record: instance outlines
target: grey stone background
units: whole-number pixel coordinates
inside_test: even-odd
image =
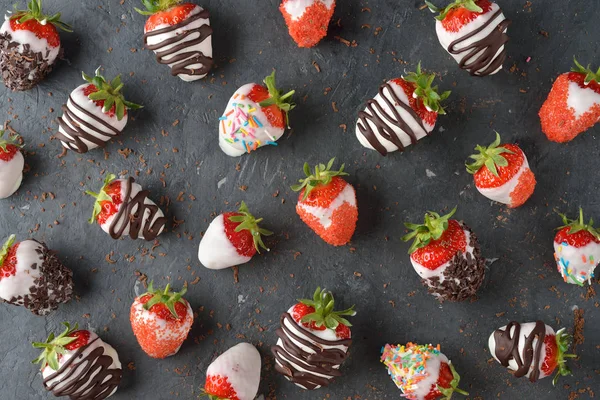
[[[396,399],[401,397],[378,359],[381,346],[388,342],[439,343],[462,375],[461,386],[471,393],[468,399],[587,399],[600,393],[600,335],[598,279],[589,290],[564,284],[555,269],[552,253],[553,229],[561,223],[554,209],[573,214],[581,204],[589,215],[600,219],[597,175],[599,126],[568,144],[551,144],[541,132],[537,113],[556,76],[570,69],[575,54],[583,64],[600,62],[598,17],[599,1],[502,0],[501,7],[512,21],[505,70],[492,77],[477,79],[460,70],[436,39],[433,16],[415,0],[339,0],[330,34],[316,49],[298,49],[288,35],[276,0],[236,1],[205,0],[199,4],[210,9],[216,67],[206,80],[190,84],[174,78],[143,47],[142,35],[145,18],[132,11],[138,0],[45,0],[47,12],[60,11],[76,32],[62,35],[66,57],[47,80],[34,90],[16,94],[0,88],[0,112],[25,138],[29,171],[19,192],[0,203],[0,233],[44,240],[74,272],[78,298],[44,319],[16,307],[0,305],[0,399],[47,399],[37,367],[28,363],[38,355],[29,342],[42,339],[66,320],[94,329],[118,350],[125,371],[123,382],[114,399],[193,399],[203,386],[206,368],[216,356],[243,339],[259,346],[264,363],[260,393],[272,399]],[[334,291],[341,308],[356,303],[358,315],[352,319],[354,343],[342,378],[318,392],[304,392],[274,373],[269,347],[275,343],[279,316],[299,297],[310,295],[318,284]],[[441,305],[425,292],[410,264],[406,244],[401,242],[404,221],[419,221],[426,210],[446,210],[458,204],[458,214],[479,236],[484,256],[494,259],[477,302]],[[454,91],[433,135],[402,154],[395,153],[385,158],[360,146],[354,135],[355,117],[365,101],[374,96],[380,83],[414,68],[420,59],[425,67],[440,74],[439,87]],[[61,144],[52,139],[61,107],[70,92],[81,83],[81,70],[91,73],[100,64],[109,78],[123,72],[128,99],[146,106],[134,114],[121,140],[82,156],[72,153],[62,156]],[[557,328],[573,328],[573,309],[584,309],[585,341],[576,348],[581,357],[572,364],[574,374],[553,388],[549,378],[536,383],[514,378],[492,359],[486,344],[490,332],[514,319],[523,322],[540,319]],[[297,109],[291,113],[292,130],[274,146],[240,158],[228,158],[217,146],[217,120],[231,95],[242,83],[259,82],[275,68],[281,89],[296,89]],[[302,224],[295,212],[296,195],[288,188],[301,175],[303,162],[324,162],[333,156],[346,163],[350,181],[357,187],[360,214],[358,229],[350,246],[331,248]],[[178,225],[159,237],[159,245],[126,239],[115,242],[96,225],[87,225],[94,201],[82,192],[100,187],[103,172],[132,173]],[[188,298],[197,314],[194,327],[178,355],[162,361],[149,359],[136,344],[127,316],[142,274],[162,285],[169,281],[177,288],[189,282]],[[475,145],[492,142],[494,129],[523,147],[538,181],[536,192],[524,207],[510,211],[479,196],[462,164]],[[243,199],[276,235],[267,241],[273,250],[240,267],[238,283],[232,270],[210,271],[199,265],[196,254],[201,235],[215,214],[233,209]],[[350,48],[333,37],[337,35],[358,44]],[[0,9],[11,9],[13,0],[0,0]]]

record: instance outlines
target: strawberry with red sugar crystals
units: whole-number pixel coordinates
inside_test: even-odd
[[[238,212],[230,212],[222,214],[215,218],[209,226],[200,243],[198,254],[199,260],[208,269],[223,269],[249,262],[256,253],[260,253],[260,249],[269,250],[262,240],[262,236],[269,236],[274,233],[258,226],[263,219],[257,219],[250,213],[246,204],[242,201]]]
[[[121,364],[117,353],[112,346],[102,341],[96,333],[86,330],[79,330],[78,325],[71,327],[70,323],[64,322],[65,330],[57,336],[52,332],[45,342],[33,342],[33,348],[43,349],[42,354],[32,362],[35,364],[40,363],[44,387],[56,397],[68,396],[72,400],[83,400],[92,398],[96,400],[106,399],[116,392],[121,381],[122,375]]]
[[[82,77],[87,83],[80,85],[70,95],[67,103],[62,106],[63,115],[57,119],[59,130],[56,136],[61,142],[64,148],[81,153],[100,147],[105,147],[108,140],[121,134],[127,123],[128,119],[127,110],[136,110],[142,108],[142,106],[126,100],[122,92],[124,86],[119,75],[110,81],[100,74],[100,66],[93,77],[82,72]]]
[[[226,351],[214,360],[208,367],[205,385],[202,394],[212,400],[254,400],[258,392],[260,380],[261,366],[261,358],[259,353],[255,347],[248,343],[240,343]]]
[[[13,305],[25,307],[37,315],[46,315],[58,308],[60,304],[70,302],[73,292],[73,286],[72,271],[63,265],[53,252],[44,244],[32,239],[14,243],[16,235],[11,235],[0,250],[0,300]]]
[[[133,331],[141,347],[150,357],[162,359],[176,354],[187,337],[194,320],[193,311],[189,303],[183,297],[187,291],[186,286],[179,292],[170,292],[170,284],[163,289],[154,289],[152,281],[146,292],[135,299],[130,310],[130,320]]]
[[[494,74],[501,70],[506,57],[505,44],[510,40],[506,33],[511,21],[506,18],[497,4],[487,0],[455,0],[444,8],[439,8],[427,0],[425,2],[431,11],[440,14],[436,17],[436,31],[440,44],[456,61],[461,69],[467,70],[473,76],[486,76]]]
[[[423,224],[404,223],[411,232],[404,236],[401,240],[406,241],[414,240],[409,250],[410,258],[412,265],[421,278],[424,286],[428,288],[428,292],[441,301],[463,301],[474,297],[477,291],[483,282],[485,273],[485,260],[481,255],[480,247],[477,238],[469,228],[461,221],[450,219],[456,212],[456,206],[449,214],[441,216],[437,213],[430,211],[426,213]]]
[[[99,192],[86,191],[85,193],[95,198],[92,216],[89,221],[90,225],[97,222],[101,226],[102,230],[109,234],[113,239],[118,239],[124,236],[129,236],[133,239],[143,238],[148,241],[155,240],[163,231],[167,221],[162,211],[153,201],[148,198],[150,192],[142,189],[141,185],[137,184],[132,177],[119,179],[113,174],[108,174],[104,180],[102,188]]]
[[[283,94],[277,89],[275,79],[275,71],[272,74],[264,79],[265,85],[253,83],[247,84],[239,88],[231,98],[223,114],[219,119],[219,144],[222,151],[229,156],[236,157],[253,151],[266,145],[277,146],[277,140],[283,135],[288,122],[288,112],[296,107],[290,100],[295,90]]]
[[[313,390],[329,385],[335,378],[341,376],[340,367],[347,357],[349,348],[352,342],[351,337],[351,323],[344,317],[357,315],[354,306],[342,311],[335,311],[335,305],[334,298],[331,292],[317,287],[312,299],[301,299],[280,317],[281,326],[276,332],[278,339],[277,344],[271,348],[276,361],[275,369],[289,380],[304,389]]]
[[[440,103],[447,99],[452,92],[446,91],[440,94],[437,86],[432,86],[436,74],[428,74],[422,71],[420,61],[415,72],[411,72],[401,78],[392,79],[380,86],[378,94],[372,99],[368,100],[364,110],[359,112],[356,127],[356,135],[359,141],[364,147],[377,151],[385,157],[389,152],[404,151],[406,147],[429,135],[433,131],[438,115],[447,114]]]
[[[468,397],[468,393],[458,388],[461,378],[450,361],[440,350],[440,346],[420,345],[410,342],[405,345],[394,345],[386,344],[382,350],[381,362],[385,365],[392,380],[403,393],[402,397],[412,400],[427,400],[450,399],[455,392]]]
[[[560,377],[572,374],[566,363],[567,359],[576,357],[576,355],[567,353],[571,343],[572,337],[566,333],[564,328],[556,332],[542,321],[523,323],[513,322],[496,330],[490,335],[488,343],[491,354],[501,365],[508,368],[516,378],[528,377],[531,382],[550,376],[556,371],[553,381],[554,386]]]
[[[20,136],[15,135],[4,138],[5,131],[0,129],[0,199],[4,199],[9,197],[17,191],[21,184],[23,176],[24,162],[24,158],[21,149],[23,146],[20,142]]]
[[[478,145],[474,148],[478,153],[469,156],[474,162],[466,164],[467,172],[473,175],[476,188],[483,195],[489,199],[507,205],[511,208],[515,208],[524,204],[533,194],[536,184],[535,176],[531,170],[526,156],[519,146],[515,144],[501,144],[500,135],[496,132],[496,140],[487,147]]]
[[[179,0],[141,0],[145,10],[134,8],[138,13],[148,16],[144,30],[144,41],[147,48],[155,53],[157,62],[170,67],[172,76],[177,76],[183,80],[189,82],[204,78],[212,68],[214,62],[212,56],[212,30],[209,19],[209,11],[197,5]]]
[[[328,27],[333,16],[335,8],[335,0],[283,0],[280,6],[280,10],[285,20],[290,35],[300,48],[308,48],[316,46],[327,34]]]
[[[316,165],[313,173],[308,163],[304,163],[304,171],[306,178],[300,179],[299,184],[292,186],[292,190],[300,192],[296,210],[301,219],[326,242],[334,246],[343,246],[350,241],[355,231],[358,218],[358,211],[355,190],[353,186],[345,181],[342,177],[349,175],[344,170],[344,163],[338,171],[332,169],[335,159],[334,157],[327,165],[322,164]]]
[[[557,269],[566,283],[583,286],[586,281],[591,285],[595,270],[597,265],[600,261],[600,231],[593,227],[593,219],[590,219],[588,223],[584,222],[583,211],[580,207],[578,219],[570,220],[566,215],[560,214],[563,224],[558,230],[553,242],[554,250],[554,256],[557,263]]]
[[[600,119],[600,67],[595,73],[589,66],[583,67],[578,61],[574,60],[575,66],[570,72],[559,75],[552,87],[547,99],[542,106],[539,112],[542,130],[551,141],[564,143],[572,140],[577,136],[595,125]]]
[[[46,77],[51,71],[57,59],[62,53],[61,43],[58,29],[68,32],[72,32],[71,27],[59,20],[62,14],[46,15],[42,12],[42,0],[30,0],[27,6],[27,10],[17,10],[9,17],[5,17],[5,21],[0,28],[0,70],[5,86],[14,91],[22,91],[31,89]]]

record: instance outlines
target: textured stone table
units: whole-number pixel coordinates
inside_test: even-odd
[[[206,80],[190,85],[170,76],[168,68],[158,65],[142,43],[143,17],[134,12],[135,0],[45,0],[47,11],[61,11],[76,33],[63,35],[66,58],[44,84],[24,94],[0,89],[0,113],[25,137],[29,171],[19,192],[0,203],[0,236],[11,234],[46,241],[74,272],[78,298],[46,318],[31,316],[25,309],[0,305],[0,399],[5,400],[47,399],[37,368],[28,362],[38,356],[28,343],[40,340],[66,320],[94,329],[118,350],[125,368],[123,384],[113,399],[194,399],[203,385],[205,369],[214,357],[243,339],[258,345],[265,363],[260,393],[277,399],[398,399],[400,395],[377,358],[384,343],[414,341],[439,343],[464,377],[460,385],[471,393],[470,399],[567,399],[570,393],[591,388],[600,393],[600,298],[590,290],[564,284],[555,270],[552,253],[553,229],[561,223],[554,209],[573,214],[579,205],[599,220],[597,163],[599,126],[566,145],[550,143],[541,132],[537,113],[556,75],[571,68],[573,54],[583,63],[600,63],[598,46],[600,2],[592,1],[503,0],[501,6],[512,21],[505,70],[487,79],[470,78],[437,43],[432,15],[415,0],[340,0],[329,37],[313,50],[297,49],[288,35],[275,0],[203,1],[212,14],[216,67]],[[354,343],[342,377],[327,389],[305,393],[275,374],[269,347],[275,343],[279,316],[298,298],[310,295],[318,284],[334,291],[341,306],[357,304],[358,315],[352,319]],[[494,259],[477,302],[439,305],[422,287],[408,260],[408,245],[401,242],[404,221],[418,221],[427,209],[442,211],[458,203],[458,214],[478,234],[485,257]],[[414,68],[418,61],[441,76],[440,88],[452,90],[447,116],[440,117],[434,135],[405,152],[384,158],[360,146],[354,135],[355,117],[365,101],[375,95],[379,83]],[[100,64],[108,77],[123,72],[128,99],[146,105],[130,122],[122,139],[82,156],[71,153],[61,157],[61,146],[53,137],[60,108],[72,89],[80,84],[81,69],[91,73]],[[541,319],[557,328],[574,326],[574,309],[583,309],[585,342],[576,346],[581,358],[572,364],[574,373],[553,389],[550,378],[533,385],[525,379],[516,380],[492,359],[486,345],[489,333],[513,319],[524,321]],[[234,90],[243,84],[262,80],[274,67],[282,89],[296,88],[297,109],[291,113],[292,130],[274,146],[237,159],[225,156],[217,146],[217,120]],[[324,162],[334,156],[346,163],[351,182],[357,187],[360,217],[353,243],[343,248],[331,248],[301,223],[294,210],[297,196],[288,188],[301,175],[303,162]],[[82,192],[100,187],[102,171],[133,173],[177,225],[161,236],[158,248],[142,241],[114,241],[98,227],[87,225],[93,201]],[[139,348],[131,331],[128,314],[136,289],[141,290],[140,273],[163,285],[169,280],[177,287],[189,282],[188,299],[198,315],[193,330],[177,356],[161,361],[150,360]],[[536,192],[524,207],[510,212],[478,195],[463,165],[475,144],[492,142],[494,130],[521,144],[539,181]],[[232,209],[243,199],[276,235],[267,241],[273,250],[234,271],[210,271],[200,265],[196,256],[200,236],[216,213]],[[10,9],[14,1],[0,0],[0,9]],[[336,35],[357,45],[345,46]]]

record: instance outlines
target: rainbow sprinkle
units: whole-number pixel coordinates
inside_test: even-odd
[[[388,368],[388,372],[397,387],[401,389],[404,397],[410,400],[418,400],[414,393],[419,388],[418,383],[429,376],[427,369],[427,360],[440,355],[440,344],[435,347],[431,345],[419,345],[409,342],[406,346],[402,345],[398,345],[394,346],[387,344],[382,350],[381,362],[385,364]]]
[[[219,118],[221,127],[221,132],[226,136],[225,141],[233,144],[241,141],[243,148],[249,153],[256,150],[263,145],[277,145],[275,137],[271,136],[268,132],[264,132],[270,140],[262,142],[256,138],[257,129],[265,127],[255,113],[258,109],[242,103],[234,102],[231,110]],[[241,102],[247,98],[241,94],[235,94],[232,98]]]
[[[593,255],[588,256],[582,255],[581,261],[584,265],[588,263],[591,267],[589,271],[583,270],[577,271],[577,269],[572,266],[570,261],[561,256],[564,248],[569,247],[569,243],[563,242],[557,248],[557,253],[553,254],[557,263],[557,268],[566,283],[573,283],[583,287],[586,281],[591,284],[591,280],[595,277],[593,270],[596,268],[596,263]]]

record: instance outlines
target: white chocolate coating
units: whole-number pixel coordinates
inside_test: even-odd
[[[248,343],[241,343],[226,351],[211,363],[207,370],[207,376],[217,376],[226,377],[240,400],[254,400],[258,392],[261,370],[261,356],[255,347]]]
[[[21,184],[23,176],[24,158],[20,150],[16,152],[12,159],[8,161],[0,160],[0,199],[4,199],[9,197],[17,191]],[[1,148],[0,152],[2,152]]]
[[[505,204],[510,206],[513,202],[513,201],[510,195],[516,187],[522,174],[528,170],[529,166],[527,158],[523,152],[521,151],[524,157],[524,161],[522,165],[515,175],[508,181],[502,185],[498,187],[492,188],[481,188],[477,187],[477,189],[481,194],[489,199],[500,203]]]
[[[8,33],[12,36],[12,41],[20,44],[19,48],[19,52],[23,52],[23,45],[29,44],[32,51],[37,53],[41,53],[43,57],[50,65],[54,63],[60,51],[60,46],[54,47],[50,46],[47,40],[38,38],[35,34],[27,30],[19,30],[15,31],[11,28],[9,18],[11,17],[7,15],[5,17],[5,21],[0,28],[0,33]]]
[[[218,270],[246,263],[250,261],[251,257],[240,255],[235,247],[226,236],[224,222],[224,216],[221,214],[212,221],[200,243],[198,254],[199,261],[207,268]]]
[[[356,207],[356,196],[355,191],[352,185],[346,184],[344,188],[327,208],[321,207],[310,206],[303,203],[298,203],[298,207],[302,208],[308,213],[314,216],[325,229],[329,228],[332,222],[332,216],[335,211],[345,203],[347,203],[352,206]]]
[[[584,246],[578,248],[567,243],[558,243],[554,242],[554,254],[557,265],[557,269],[566,283],[583,285],[586,281],[591,285],[591,280],[594,276],[594,271],[600,260],[600,243],[591,242]]]
[[[16,266],[16,274],[0,279],[0,298],[7,301],[19,296],[24,296],[30,294],[30,288],[35,286],[34,280],[40,277],[40,267],[44,260],[41,253],[44,249],[43,245],[36,241],[32,240],[26,240],[19,243],[16,253],[15,253],[17,261]],[[31,268],[34,264],[37,268]],[[48,293],[51,295],[52,291]]]
[[[307,8],[317,3],[322,3],[329,10],[334,4],[334,0],[288,0],[284,2],[284,7],[287,13],[289,13],[293,20],[297,20],[301,19],[305,12]]]
[[[600,94],[588,88],[581,88],[576,82],[569,82],[569,89],[567,99],[567,106],[573,109],[575,114],[575,118],[578,119],[596,105],[600,105]]]

